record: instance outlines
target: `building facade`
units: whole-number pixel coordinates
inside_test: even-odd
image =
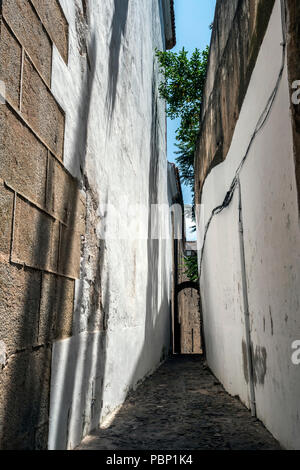
[[[173,352],[176,354],[202,354],[200,311],[198,286],[196,282],[191,282],[186,273],[187,268],[185,258],[193,254],[197,254],[197,242],[186,242],[186,206],[184,205],[179,170],[173,163],[168,163],[168,183],[169,205],[171,210],[173,238],[172,257],[173,270],[172,291],[172,322]]]
[[[158,97],[159,74],[154,49],[172,48],[175,42],[173,0],[2,0],[1,5],[0,76],[4,98],[0,108],[0,211],[1,215],[0,270],[0,448],[5,449],[72,449],[94,428],[122,404],[129,391],[162,362],[170,350],[172,262],[171,220],[151,216],[151,205],[163,204],[168,206],[165,105]],[[151,237],[154,228],[157,237]]]
[[[295,341],[300,340],[300,242],[299,219],[299,98],[299,39],[300,10],[299,2],[291,0],[222,0],[217,2],[212,38],[196,162],[196,201],[200,206],[198,228],[200,252],[201,294],[207,360],[210,367],[231,394],[239,397],[266,426],[285,448],[300,449],[300,395],[300,368],[293,359]]]
[[[195,287],[197,286],[197,282],[195,282],[195,286],[191,287],[186,287],[178,293],[178,313],[180,325],[181,349],[181,354],[202,354],[201,328],[200,307],[199,291]],[[185,285],[186,282],[189,282],[189,278],[186,273],[186,259],[192,256],[198,256],[197,247],[197,242],[193,241],[186,241],[179,260],[179,287]]]

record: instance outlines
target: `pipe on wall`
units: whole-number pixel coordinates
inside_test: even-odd
[[[238,181],[239,203],[239,230],[240,252],[241,263],[242,279],[243,303],[244,307],[245,329],[246,344],[247,356],[247,362],[249,378],[250,407],[252,416],[256,418],[256,401],[255,397],[254,376],[253,356],[252,353],[251,338],[250,315],[249,310],[248,291],[246,271],[245,251],[244,242],[244,235],[243,214],[242,201],[241,186],[239,178]]]

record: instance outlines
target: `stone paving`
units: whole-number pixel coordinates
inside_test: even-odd
[[[106,429],[99,429],[85,439],[78,450],[221,450],[273,450],[280,449],[279,445],[258,419],[252,417],[250,413],[237,398],[229,396],[211,373],[200,356],[181,356],[171,358],[164,364],[134,392],[130,393],[125,403],[110,426]]]

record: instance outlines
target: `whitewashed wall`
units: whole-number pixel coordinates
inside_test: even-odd
[[[52,366],[49,449],[74,448],[88,432],[110,415],[125,399],[129,390],[148,374],[155,370],[168,352],[170,344],[171,246],[170,240],[150,240],[146,238],[151,226],[149,215],[149,204],[154,202],[168,204],[167,183],[166,124],[164,104],[158,97],[158,73],[154,58],[154,48],[164,49],[164,35],[160,0],[90,0],[87,25],[82,14],[82,2],[75,0],[60,0],[70,27],[70,53],[67,67],[55,49],[52,83],[53,92],[66,113],[65,165],[73,175],[84,181],[84,189],[91,188],[96,200],[95,228],[98,240],[104,224],[117,237],[121,233],[121,240],[110,238],[99,244],[101,256],[101,307],[105,314],[107,331],[103,332],[96,326],[92,332],[89,326],[88,298],[92,275],[86,267],[77,286],[76,312],[74,322],[75,333],[73,337],[54,344]],[[133,214],[130,208],[131,204],[144,204],[146,211]],[[82,47],[86,39],[88,44],[89,68]],[[117,218],[107,204],[121,210],[122,218]],[[145,228],[146,237],[138,240],[138,233]],[[164,229],[157,220],[159,234]],[[163,220],[170,232],[169,220]]]
[[[300,338],[300,236],[287,71],[286,66],[273,108],[267,122],[255,140],[240,176],[242,195],[246,265],[250,315],[252,348],[254,354],[255,388],[257,415],[285,448],[300,449],[300,367],[292,364],[292,342]],[[243,353],[245,337],[244,316],[238,224],[238,195],[237,190],[230,207],[214,218],[209,230],[205,248],[201,281],[201,290],[208,363],[212,370],[232,395],[239,395],[244,403],[249,407],[249,390]],[[221,204],[247,147],[259,117],[276,82],[281,65],[282,45],[280,1],[277,0],[270,21],[249,86],[226,160],[212,171],[207,178],[203,190],[204,218],[206,223],[213,208]],[[199,226],[200,246],[204,228]]]

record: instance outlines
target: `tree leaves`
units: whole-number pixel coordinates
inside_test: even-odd
[[[164,79],[159,86],[159,91],[161,98],[165,100],[167,105],[167,116],[172,119],[180,118],[180,125],[176,132],[176,145],[178,149],[176,161],[180,170],[181,180],[191,188],[194,195],[194,156],[198,134],[200,129],[200,123],[201,107],[206,76],[209,49],[208,45],[205,50],[201,52],[197,48],[192,54],[189,59],[188,53],[184,48],[178,52],[156,50],[156,55],[159,64],[160,70],[163,75]]]

